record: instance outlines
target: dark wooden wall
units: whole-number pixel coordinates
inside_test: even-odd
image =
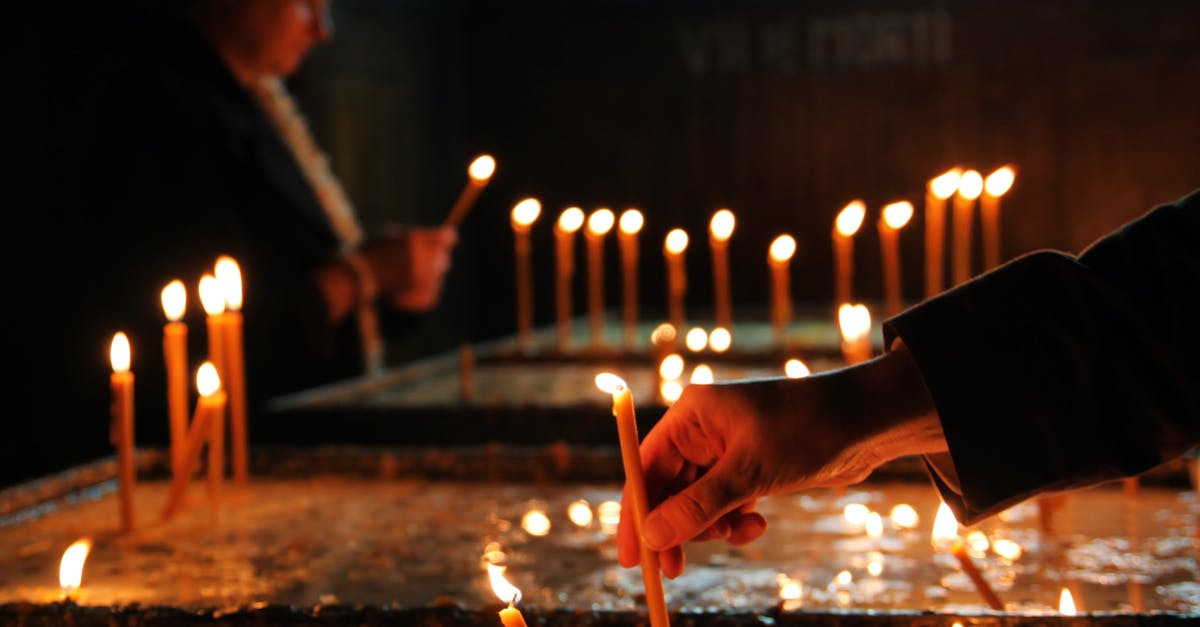
[[[442,315],[427,323],[421,341],[400,350],[416,353],[512,329],[511,241],[506,212],[523,194],[540,196],[550,212],[535,231],[539,324],[551,320],[551,221],[565,205],[639,207],[647,214],[643,301],[661,307],[661,236],[673,226],[684,226],[699,244],[709,215],[721,205],[734,209],[740,220],[732,245],[735,301],[746,307],[766,303],[765,247],[777,232],[792,232],[801,244],[793,275],[798,300],[824,301],[832,295],[829,233],[832,216],[849,198],[862,197],[874,211],[893,198],[920,201],[925,180],[956,163],[986,171],[1009,162],[1018,168],[1017,184],[1002,208],[1005,256],[1045,247],[1075,250],[1155,205],[1200,187],[1200,3],[1189,1],[1118,2],[1109,0],[716,2],[699,0],[530,2],[336,0],[337,37],[314,55],[296,86],[366,221],[437,223],[457,193],[470,157],[485,149],[498,157],[499,173],[464,226],[462,247]],[[880,289],[877,237],[870,227],[858,238],[859,294],[876,299]],[[911,299],[921,295],[921,225],[918,217],[903,238],[905,291]],[[699,245],[690,256],[693,308],[710,303],[707,250]]]

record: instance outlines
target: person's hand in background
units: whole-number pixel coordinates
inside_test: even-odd
[[[457,231],[451,227],[418,227],[406,228],[390,227],[380,236],[363,245],[362,253],[371,265],[379,283],[380,298],[394,308],[411,312],[423,312],[433,308],[440,299],[445,276],[451,266],[451,254],[457,242]]]

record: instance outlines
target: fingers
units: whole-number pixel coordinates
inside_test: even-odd
[[[710,471],[682,491],[668,498],[650,513],[645,522],[642,538],[650,549],[661,551],[680,544],[685,540],[698,536],[725,514],[750,497],[741,490],[740,483],[727,460],[722,460]]]
[[[671,579],[678,577],[683,571],[686,564],[685,554],[681,546],[676,546],[659,553],[659,560],[661,573]]]

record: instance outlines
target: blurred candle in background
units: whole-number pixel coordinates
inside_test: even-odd
[[[832,236],[834,244],[835,256],[835,303],[847,303],[851,300],[854,266],[854,245],[853,238],[860,228],[865,218],[866,207],[861,200],[854,200],[845,206],[836,217]]]
[[[593,348],[598,348],[603,342],[604,320],[604,237],[614,228],[615,214],[609,208],[599,208],[588,217],[585,239],[587,244],[588,266],[588,293],[590,340]]]
[[[983,240],[984,271],[990,270],[1001,264],[1000,235],[1000,200],[1011,188],[1015,180],[1015,170],[1010,166],[1002,166],[987,176],[984,185],[984,192],[980,199],[980,206]]]
[[[638,235],[644,224],[644,218],[641,212],[632,208],[622,212],[618,226],[618,236],[623,274],[623,321],[625,344],[631,348],[636,344],[637,338],[638,304]]]
[[[717,326],[728,328],[732,327],[732,321],[729,266],[728,242],[734,230],[736,221],[733,213],[727,209],[720,209],[711,217],[709,230],[713,269],[715,306],[715,313]]]
[[[569,207],[563,211],[555,225],[556,255],[556,295],[557,341],[559,350],[564,351],[569,348],[572,332],[572,289],[575,266],[574,262],[575,254],[575,234],[583,225],[585,218],[583,211],[578,207]]]
[[[937,295],[944,289],[946,201],[957,192],[961,173],[961,169],[955,168],[931,180],[927,186],[925,202],[925,292],[926,298]]]

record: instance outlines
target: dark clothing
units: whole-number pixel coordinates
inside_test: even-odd
[[[896,316],[885,324],[888,345],[898,335],[917,362],[938,411],[961,488],[961,495],[934,475],[935,483],[961,522],[969,524],[1038,493],[1081,487],[1142,472],[1182,454],[1200,441],[1200,339],[1195,327],[1200,317],[1200,194],[1199,190],[1174,203],[1160,207],[1091,245],[1080,257],[1047,251],[1030,254]]]

